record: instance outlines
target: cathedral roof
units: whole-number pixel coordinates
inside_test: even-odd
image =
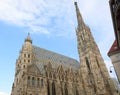
[[[119,50],[120,52],[120,47],[118,47],[117,42],[117,40],[115,40],[113,44],[108,53],[109,56],[118,52]]]
[[[65,69],[66,69],[70,67],[74,69],[78,69],[80,65],[78,61],[74,59],[60,54],[47,50],[44,49],[39,47],[33,46],[33,50],[35,59],[34,62],[41,71],[43,69],[43,65],[46,65],[46,61],[48,61],[48,64],[50,62],[51,63],[53,68],[56,68],[60,66],[61,64],[64,68]]]

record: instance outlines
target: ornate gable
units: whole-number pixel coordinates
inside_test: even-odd
[[[35,64],[33,64],[29,66],[27,72],[35,75],[36,73],[36,75],[41,74],[41,73],[38,68]]]

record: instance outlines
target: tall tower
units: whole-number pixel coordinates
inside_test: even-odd
[[[12,94],[10,95],[21,95],[18,93],[22,93],[24,83],[24,79],[25,80],[23,76],[25,75],[26,72],[27,74],[27,70],[28,66],[30,66],[33,62],[32,63],[33,59],[33,52],[32,41],[30,37],[30,36],[29,32],[28,35],[24,42],[24,44],[21,51],[20,50],[20,54],[17,60],[16,61],[16,66],[15,77],[12,89]]]
[[[80,72],[82,76],[84,88],[85,88],[86,95],[117,95],[114,93],[114,89],[111,89],[111,82],[110,77],[109,75],[106,67],[102,57],[101,56],[100,52],[97,46],[91,33],[90,29],[84,22],[81,15],[78,7],[77,2],[75,2],[76,14],[77,16],[78,26],[76,31],[78,43],[78,49],[80,60]]]

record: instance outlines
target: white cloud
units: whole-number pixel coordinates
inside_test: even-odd
[[[77,27],[76,16],[75,10],[74,6],[73,1],[66,0],[62,0],[62,2],[61,4],[61,0],[0,0],[0,20],[7,23],[16,25],[24,27],[27,29],[27,33],[29,31],[33,33],[39,33],[47,35],[51,35],[61,37],[71,38],[75,38],[75,27]],[[79,0],[78,3],[80,11],[86,24],[90,26],[92,34],[93,34],[97,43],[104,58],[105,60],[108,51],[110,47],[112,44],[114,37],[111,19],[109,8],[109,4],[108,0],[94,0],[90,1],[86,0]]]
[[[77,27],[76,17],[75,10],[74,6],[73,1],[66,0],[62,0],[62,2],[61,4],[61,0],[0,0],[0,20],[7,23],[16,25],[20,26],[25,27],[29,30],[26,31],[29,31],[33,33],[39,33],[43,34],[56,36],[63,37],[71,38],[76,37],[75,34],[75,27]],[[89,25],[91,29],[91,31],[95,38],[102,54],[104,58],[105,60],[109,49],[112,44],[114,37],[111,19],[109,8],[109,4],[108,0],[94,0],[90,1],[86,0],[79,0],[78,2],[79,8],[84,19],[85,23]]]
[[[75,37],[75,27],[77,26],[76,21],[76,17],[75,10],[74,6],[73,1],[66,0],[62,0],[62,2],[61,4],[61,0],[0,0],[0,20],[7,23],[17,25],[24,27],[25,27],[31,32],[36,33],[49,34],[58,36],[69,37]],[[86,24],[88,24],[92,30],[92,32],[96,35],[100,34],[101,32],[102,38],[100,39],[104,39],[103,36],[103,35],[108,33],[106,31],[108,31],[110,26],[108,24],[110,19],[111,19],[109,15],[110,15],[108,11],[109,9],[108,5],[108,1],[102,0],[94,0],[90,1],[86,0],[79,0],[78,2],[80,10],[82,14]],[[104,29],[108,28],[107,30],[100,31],[99,28]],[[112,38],[108,36],[108,39]],[[95,31],[93,31],[94,28]],[[94,33],[97,32],[99,33]]]
[[[64,23],[68,22],[68,26],[69,25],[72,19],[69,18],[71,18],[70,14],[71,4],[68,4],[68,3],[70,3],[65,0],[62,1],[62,4],[61,1],[62,0],[56,0],[58,1],[52,0],[45,0],[47,1],[41,0],[8,0],[1,0],[0,3],[0,20],[7,23],[12,24],[19,26],[25,27],[30,31],[34,33],[35,33],[51,34],[51,33],[55,34],[54,32],[57,30],[52,31],[50,30],[57,29],[58,29],[56,33],[58,33],[55,35],[59,35],[60,33],[60,28],[64,31],[68,30],[65,28]],[[67,5],[66,4],[67,2]]]
[[[0,95],[11,95],[5,92],[1,92],[0,90]]]

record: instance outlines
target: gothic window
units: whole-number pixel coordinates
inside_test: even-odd
[[[49,82],[47,79],[47,95],[50,95],[50,91]]]
[[[26,57],[26,54],[24,54],[24,57]]]
[[[32,86],[36,85],[35,84],[35,80],[33,76],[32,78]]]
[[[28,76],[27,85],[30,85],[30,76]]]
[[[53,81],[52,86],[52,95],[56,95],[55,83]]]
[[[99,64],[97,57],[96,58],[96,59],[98,67],[100,67]]]
[[[37,86],[41,85],[40,84],[40,79],[38,77],[37,82]]]
[[[61,91],[62,95],[63,95],[63,91],[62,82],[60,82],[61,87]]]
[[[30,61],[31,60],[28,60],[28,64]]]
[[[48,73],[46,71],[46,77],[48,77]]]
[[[17,79],[17,84],[18,82],[18,77]]]
[[[43,79],[41,79],[41,86],[43,86]]]
[[[25,62],[26,62],[25,58],[24,61]]]
[[[68,91],[66,83],[65,86],[65,95],[68,95]]]
[[[28,58],[30,58],[30,54],[28,54]]]
[[[22,67],[25,68],[25,65]]]
[[[52,74],[50,73],[49,72],[49,77],[52,78]]]
[[[54,79],[56,79],[56,75],[54,73],[53,75]]]
[[[76,90],[76,95],[79,95],[79,93],[77,89]]]
[[[86,56],[85,61],[86,59],[86,64],[89,70],[90,70],[90,65],[88,61],[88,58]]]
[[[64,76],[62,74],[62,80],[64,80]]]

